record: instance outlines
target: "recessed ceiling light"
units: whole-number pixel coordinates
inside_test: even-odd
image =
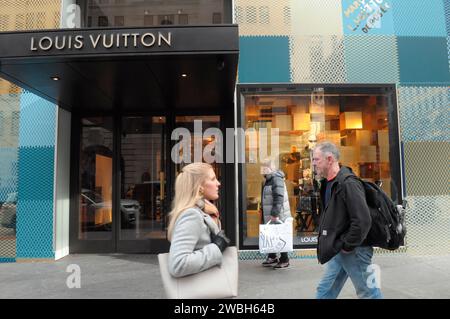
[[[182,75],[181,73],[181,77],[186,78],[187,76],[186,72],[185,74],[184,72]]]
[[[54,76],[50,78],[55,81],[59,81],[61,79],[57,76]]]

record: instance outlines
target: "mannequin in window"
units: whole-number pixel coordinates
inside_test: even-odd
[[[299,151],[298,150],[297,146],[293,145],[291,147],[291,151],[287,159],[287,163],[289,164],[299,162],[301,157],[301,155]]]
[[[303,177],[300,181],[299,179],[299,186],[301,194],[301,195],[305,196],[311,194],[313,191],[313,182],[311,176],[311,169],[309,168],[307,168],[303,170],[302,175],[303,173]]]
[[[290,183],[294,184],[294,189],[298,191],[298,181],[300,177],[300,167],[301,169],[300,161],[300,152],[298,152],[297,146],[293,145],[291,147],[290,153],[285,153],[282,158],[282,161],[284,165],[283,171],[286,173],[286,180],[292,182]]]
[[[309,145],[307,145],[301,150],[300,155],[301,163],[301,167],[304,169],[310,168],[311,164],[310,159],[311,153]]]
[[[317,180],[313,176],[310,168],[308,168],[303,170],[303,179],[299,180],[299,187],[300,193],[299,200],[297,208],[297,214],[307,213],[311,215],[312,223],[313,227],[313,231],[316,231],[318,227],[320,206],[319,205],[319,195],[318,191],[319,187]],[[306,231],[308,225],[308,229],[311,222],[306,225],[306,220],[304,220],[301,227],[300,231]]]

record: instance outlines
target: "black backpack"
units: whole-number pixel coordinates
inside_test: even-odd
[[[366,243],[369,245],[390,250],[395,250],[404,245],[406,231],[404,215],[405,215],[405,209],[400,205],[396,206],[389,196],[377,185],[374,183],[363,180],[355,176],[363,185],[365,192],[367,202],[372,220],[372,224],[366,239]]]
[[[370,216],[372,219],[372,224],[365,240],[365,244],[391,250],[395,250],[405,245],[406,228],[405,225],[405,209],[400,205],[396,206],[390,197],[376,184],[364,180],[355,175],[349,175],[343,178],[344,182],[348,178],[354,178],[358,180],[362,183],[366,197],[367,206],[369,206]]]

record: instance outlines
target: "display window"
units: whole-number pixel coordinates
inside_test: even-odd
[[[335,143],[340,151],[340,163],[351,168],[355,174],[366,180],[379,184],[385,192],[395,200],[399,198],[399,147],[396,109],[395,87],[352,87],[348,86],[336,87],[304,87],[300,86],[280,87],[264,87],[240,86],[240,105],[242,125],[246,132],[255,132],[257,137],[256,142],[250,142],[248,133],[245,149],[246,161],[240,166],[241,188],[240,202],[242,206],[241,227],[241,241],[244,247],[258,246],[259,225],[262,221],[261,210],[261,193],[264,177],[261,173],[261,162],[263,154],[276,159],[278,169],[284,172],[291,213],[294,220],[294,244],[298,247],[314,246],[317,242],[317,233],[321,209],[319,202],[319,179],[315,176],[312,165],[312,150],[317,143],[324,141]],[[263,129],[267,130],[267,141],[262,141]],[[274,138],[278,138],[278,148],[273,148]],[[260,150],[267,145],[273,145],[267,150]]]

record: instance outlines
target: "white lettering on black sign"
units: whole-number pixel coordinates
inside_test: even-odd
[[[157,46],[158,47],[172,47],[172,33],[170,32],[165,33],[161,32],[155,33],[148,32],[143,34],[137,33],[117,33],[90,35],[86,38],[82,35],[68,35],[44,36],[39,38],[31,37],[31,43],[30,50],[35,52],[40,51],[48,51],[54,49],[61,51],[62,50],[82,50],[87,44],[93,49],[104,48],[102,49],[121,48],[126,48],[131,47],[135,48],[142,47],[149,48]]]

